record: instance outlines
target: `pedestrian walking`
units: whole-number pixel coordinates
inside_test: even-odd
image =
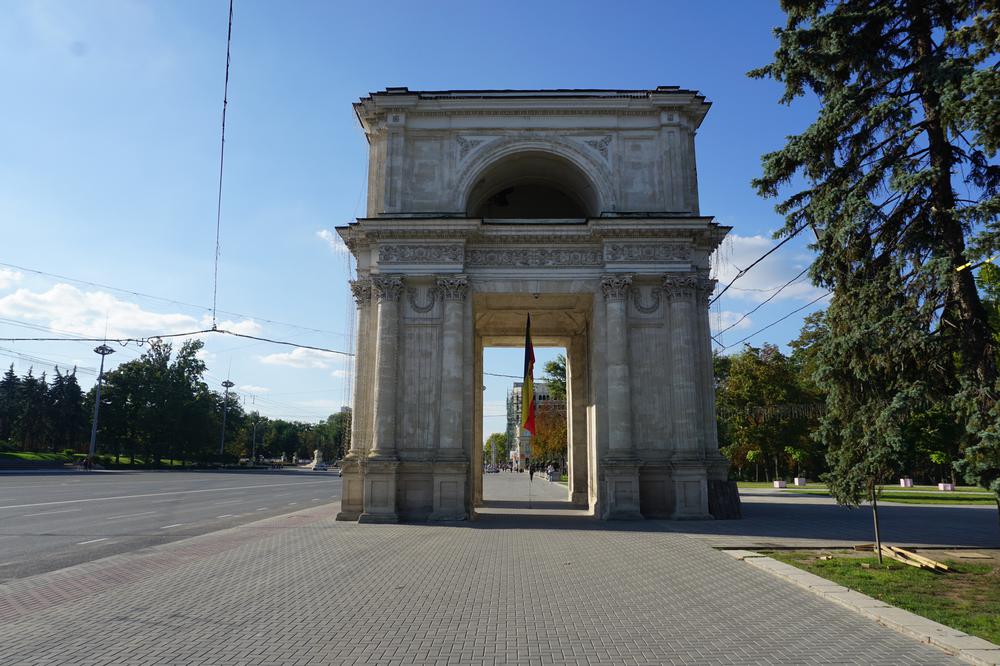
[[[533,481],[533,478],[535,470],[534,471],[534,466],[533,466],[529,468],[529,482]]]

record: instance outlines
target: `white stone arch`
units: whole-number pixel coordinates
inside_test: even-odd
[[[598,216],[607,212],[614,212],[617,208],[610,171],[605,164],[591,156],[585,149],[566,139],[550,136],[509,136],[498,138],[478,148],[468,161],[455,189],[457,197],[454,203],[458,210],[467,211],[473,190],[483,176],[500,163],[517,155],[535,153],[551,156],[563,160],[576,169],[588,183],[594,195],[591,215]]]

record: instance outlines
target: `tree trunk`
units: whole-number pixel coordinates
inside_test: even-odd
[[[911,34],[918,63],[914,76],[914,88],[919,93],[924,114],[933,181],[931,187],[932,208],[930,213],[934,229],[953,268],[956,269],[967,262],[964,233],[961,224],[955,215],[956,201],[951,179],[954,162],[942,115],[940,94],[934,83],[933,60],[935,56],[930,17],[925,0],[911,0],[908,7],[912,16]],[[972,369],[977,384],[990,393],[996,384],[997,372],[992,346],[992,338],[986,311],[980,299],[971,270],[952,270],[948,294],[941,317],[943,326],[954,326],[953,335],[965,366]]]
[[[877,495],[875,484],[871,484],[871,502],[873,514],[873,520],[875,544],[875,549],[878,559],[879,565],[883,565],[883,557],[881,551],[881,543],[879,523],[878,518]]]

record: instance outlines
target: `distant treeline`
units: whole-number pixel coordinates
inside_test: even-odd
[[[341,458],[348,443],[351,416],[348,408],[314,424],[262,417],[256,412],[246,412],[235,393],[229,393],[224,454],[219,455],[224,395],[209,388],[204,379],[206,367],[198,355],[204,344],[198,339],[184,342],[175,354],[170,343],[153,342],[141,357],[124,363],[104,374],[97,440],[97,454],[120,463],[159,464],[163,459],[191,463],[232,462],[251,455],[256,424],[256,456],[275,458],[311,457],[317,447],[329,461]],[[67,373],[56,367],[51,375],[30,370],[23,376],[18,376],[11,365],[0,380],[0,449],[11,451],[61,452],[69,450],[82,453],[88,450],[96,390],[84,393],[77,380],[75,368]]]

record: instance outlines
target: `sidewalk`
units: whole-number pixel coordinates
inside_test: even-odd
[[[450,525],[364,525],[334,522],[336,503],[137,552],[113,557],[0,586],[0,662],[14,664],[124,664],[525,663],[689,663],[943,664],[958,663],[941,651],[901,635],[686,536],[662,531],[658,523],[602,523],[583,517],[546,515],[543,508],[529,515],[493,514],[474,522]],[[501,489],[499,501],[517,502],[515,485]],[[565,493],[559,485],[535,481],[536,485]],[[487,498],[498,483],[487,476]],[[548,504],[551,492],[538,490]]]

